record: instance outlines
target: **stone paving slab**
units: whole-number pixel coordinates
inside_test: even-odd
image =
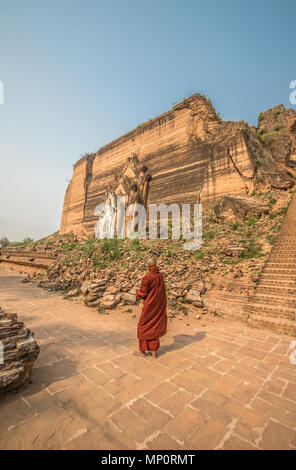
[[[135,316],[123,310],[100,316],[95,309],[89,309],[79,303],[62,299],[60,295],[40,289],[33,285],[22,284],[20,275],[0,268],[0,304],[5,310],[17,312],[21,320],[34,332],[41,349],[40,355],[34,366],[30,385],[0,397],[0,449],[264,449],[296,449],[296,365],[291,364],[289,357],[291,353],[290,345],[293,338],[276,335],[266,330],[251,329],[239,323],[220,319],[214,322],[195,321],[189,323],[175,320],[169,323],[167,336],[161,340],[161,353],[156,361],[151,357],[137,358],[131,352],[137,347],[136,326],[140,305]]]

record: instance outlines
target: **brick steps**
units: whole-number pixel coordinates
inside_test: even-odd
[[[277,256],[282,257],[284,257],[288,255],[290,258],[290,256],[294,256],[294,255],[296,251],[296,250],[292,249],[294,250],[284,249],[278,249],[277,252]],[[273,249],[275,249],[277,248],[273,246]]]
[[[261,328],[267,328],[277,333],[281,334],[296,335],[296,229],[296,195],[293,196],[280,231],[274,244],[269,259],[266,264],[255,293],[250,299],[247,309],[249,315],[248,322],[250,326]]]
[[[269,274],[284,275],[291,275],[291,276],[296,278],[296,269],[292,269],[278,268],[272,268],[268,266],[267,265],[264,271],[265,274]]]
[[[257,288],[256,292],[259,294],[275,294],[279,297],[284,296],[295,296],[296,298],[296,289],[289,287],[282,287],[270,285],[264,284],[266,285],[261,285]]]
[[[260,314],[262,316],[267,317],[271,316],[275,318],[282,318],[287,319],[293,321],[295,321],[295,315],[296,309],[282,306],[275,306],[267,305],[263,304],[258,302],[258,303],[253,303],[247,307],[250,313]],[[295,324],[296,326],[296,321]],[[257,298],[256,301],[257,302]]]
[[[268,261],[268,265],[270,263],[275,263],[279,264],[283,263],[284,259],[283,257],[271,255]],[[289,263],[294,263],[292,264],[296,265],[296,258],[291,256],[290,255],[288,259]]]
[[[20,251],[5,248],[1,250],[1,257],[8,259],[11,257],[19,257],[26,258],[24,257],[39,259],[39,258],[46,259],[56,260],[56,256],[49,254],[44,251],[39,250],[33,251],[34,250],[28,251]]]
[[[294,263],[290,263],[286,264],[278,262],[274,262],[268,261],[268,264],[267,262],[266,267],[273,269],[296,269],[296,262]]]
[[[41,268],[46,269],[49,265],[50,267],[50,263],[34,262],[19,260],[12,260],[8,259],[4,260],[0,260],[6,263],[14,265],[30,267],[35,268]]]
[[[266,273],[264,271],[261,277],[261,280],[272,280],[276,281],[280,279],[282,280],[286,280],[295,283],[296,279],[296,275],[279,273]]]
[[[279,296],[278,294],[273,292],[269,294],[259,293],[258,291],[255,295],[250,298],[251,301],[258,302],[261,304],[268,305],[272,302],[272,305],[281,306],[286,306],[293,309],[294,308],[296,313],[296,296],[290,295],[291,296],[283,295]]]
[[[251,326],[258,328],[267,328],[273,331],[278,334],[283,334],[296,336],[296,325],[295,321],[291,321],[272,317],[263,317],[260,315],[254,314],[249,318],[248,323]]]
[[[296,282],[293,280],[278,280],[274,278],[265,278],[267,279],[261,278],[259,286],[257,289],[262,286],[272,286],[275,288],[280,287],[278,288],[286,287],[291,289],[296,289]]]

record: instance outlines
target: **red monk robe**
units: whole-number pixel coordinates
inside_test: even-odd
[[[138,299],[143,299],[143,309],[139,320],[137,332],[139,343],[139,351],[156,351],[159,347],[159,338],[165,335],[167,331],[166,298],[166,290],[163,277],[159,271],[158,267],[152,267],[147,275],[142,280],[140,289],[136,291]]]

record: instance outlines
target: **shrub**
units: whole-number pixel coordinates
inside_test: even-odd
[[[119,247],[120,247],[120,240],[114,239],[103,239],[101,243],[99,248],[100,248],[101,253],[104,254],[107,259],[111,261],[111,260],[115,260],[119,259],[120,255],[121,255]]]
[[[273,205],[274,204],[278,201],[272,196],[274,195],[270,195],[268,196],[269,202],[269,204]]]
[[[92,258],[93,255],[95,250],[95,246],[97,243],[95,239],[90,238],[88,239],[87,239],[85,243],[81,246],[81,250],[86,257],[91,258]],[[73,244],[73,243],[70,245],[74,245],[75,248],[75,243]]]
[[[139,251],[142,247],[142,246],[141,242],[137,239],[135,238],[130,241],[130,248],[131,250],[135,250]]]
[[[203,236],[203,238],[208,239],[213,239],[215,235],[214,232],[209,230],[210,231],[205,232]]]
[[[265,139],[264,134],[266,133],[266,129],[262,128],[258,129],[257,130],[257,134],[258,138],[262,144],[263,142],[264,144]]]
[[[273,116],[276,121],[278,117],[281,112],[280,110],[276,110],[273,112]]]
[[[74,243],[66,243],[61,245],[60,248],[62,251],[67,252],[72,251],[76,246],[77,245],[73,242]]]
[[[3,246],[1,247],[5,247],[9,245],[9,239],[6,237],[2,237],[4,238],[0,239],[0,244]]]
[[[264,163],[265,162],[261,159],[259,157],[256,161],[256,166],[257,168],[263,165]]]
[[[223,115],[222,115],[218,112],[216,110],[216,117],[219,121],[220,122],[224,121],[223,120]]]
[[[203,252],[201,251],[198,252],[193,255],[197,260],[203,260],[204,256]]]
[[[106,268],[108,264],[104,261],[100,255],[95,255],[93,258],[93,265],[97,268],[102,269]]]
[[[269,200],[268,205],[271,210],[273,206],[277,201],[272,195],[271,195],[270,194],[268,198]]]
[[[33,241],[35,240],[30,237],[26,236],[23,240],[24,245],[25,244],[29,244],[33,242],[35,242]]]
[[[259,219],[259,217],[255,215],[251,216],[247,219],[246,223],[248,227],[249,226],[255,225],[255,224]]]
[[[268,235],[267,237],[267,241],[272,245],[274,243],[275,239],[276,238],[272,235]]]
[[[237,229],[239,226],[238,222],[235,222],[231,221],[230,224],[230,229],[233,231],[237,230]]]
[[[243,259],[248,259],[261,257],[262,255],[260,246],[256,246],[254,243],[250,243],[250,244],[247,249],[247,250],[240,253],[240,257]]]
[[[97,309],[99,314],[108,315],[109,313],[110,312],[106,311],[105,307],[101,305],[98,305]]]

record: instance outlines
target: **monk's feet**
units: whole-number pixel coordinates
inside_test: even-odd
[[[135,351],[132,353],[136,356],[141,357],[146,357],[146,356],[145,352],[141,351]]]
[[[152,353],[152,358],[156,359],[157,357],[157,352],[155,351],[150,352]]]

